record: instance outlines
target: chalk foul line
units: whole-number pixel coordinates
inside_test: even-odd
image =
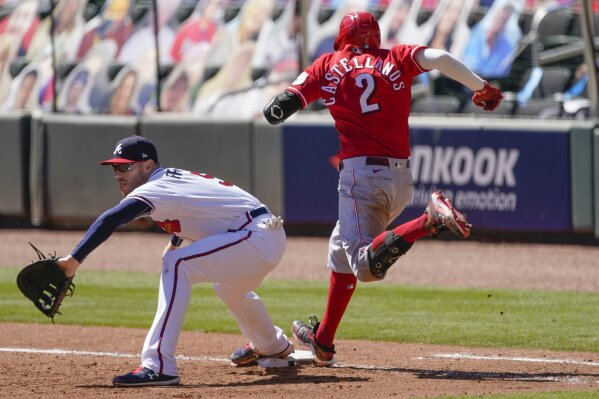
[[[502,361],[537,363],[570,364],[575,365],[593,366],[594,367],[599,366],[599,362],[571,359],[534,358],[522,357],[492,356],[486,356],[458,353],[441,354],[432,355],[427,357],[415,357],[414,360],[424,360],[437,358]],[[0,347],[0,352],[43,354],[69,356],[90,356],[124,358],[139,358],[140,354],[133,354],[114,352],[80,351],[78,350],[52,349],[26,348]],[[565,375],[561,376],[537,376],[524,378],[525,380],[546,381],[560,381],[578,384],[588,382],[599,384],[599,380],[595,380],[587,376],[583,378],[572,376]],[[333,365],[334,368],[348,368],[368,370],[389,371],[399,371],[403,368],[371,365],[357,365],[342,363]],[[186,361],[223,362],[229,363],[231,359],[207,356],[193,356],[177,355],[176,359]]]
[[[57,349],[47,349],[25,348],[4,348],[0,347],[0,352],[24,353],[43,354],[50,354],[68,356],[68,355],[77,356],[91,356],[106,357],[129,358],[140,358],[140,354],[132,354],[113,352],[104,352],[84,351]],[[206,356],[189,356],[179,355],[175,358],[179,360],[199,361],[230,362],[230,359],[221,358]]]
[[[428,358],[462,359],[477,360],[507,361],[517,362],[538,363],[568,364],[599,367],[599,362],[590,361],[573,359],[563,359],[543,358],[521,357],[497,356],[492,356],[476,355],[461,353],[448,353],[446,354],[436,354],[426,357],[417,357],[416,360],[424,360]]]

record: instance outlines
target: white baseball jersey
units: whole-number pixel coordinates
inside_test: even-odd
[[[189,245],[165,253],[162,260],[162,270],[157,311],[152,326],[147,334],[141,356],[142,365],[162,374],[174,376],[178,375],[175,352],[179,335],[189,303],[193,283],[212,283],[219,298],[228,306],[242,333],[250,342],[257,352],[265,355],[280,353],[290,344],[282,329],[274,325],[258,295],[253,292],[260,284],[266,275],[279,263],[285,248],[285,234],[282,228],[270,228],[266,222],[273,216],[255,197],[236,186],[208,175],[172,168],[157,168],[147,182],[130,193],[126,198],[142,201],[151,208],[150,217],[157,222],[167,231],[190,241]]]
[[[159,168],[152,174],[147,182],[133,191],[126,197],[141,200],[151,207],[152,211],[149,216],[154,220],[166,231],[186,240],[196,241],[211,235],[227,232],[238,218],[246,212],[264,206],[255,197],[238,187],[209,175],[201,173],[172,168]]]

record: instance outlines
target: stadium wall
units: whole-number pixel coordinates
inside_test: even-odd
[[[0,208],[0,218],[29,218],[30,199],[28,182],[29,178],[29,158],[31,117],[28,113],[16,113],[0,118],[0,167],[4,172],[0,180],[0,191],[1,195]]]
[[[85,227],[99,214],[121,199],[111,173],[97,163],[110,155],[117,140],[134,132],[146,136],[156,143],[163,166],[176,166],[211,174],[232,182],[253,193],[268,205],[275,213],[283,215],[289,225],[333,225],[337,217],[337,138],[332,119],[323,115],[299,115],[283,125],[273,127],[261,121],[209,119],[174,115],[155,115],[143,117],[73,116],[48,114],[28,115],[0,115],[1,158],[7,172],[1,178],[0,222],[15,218],[25,220],[33,225],[62,228]],[[414,198],[397,223],[421,214],[429,192],[438,188],[445,190],[480,230],[507,232],[577,233],[599,235],[599,131],[595,122],[567,120],[554,121],[444,117],[411,117],[412,168],[414,179]]]

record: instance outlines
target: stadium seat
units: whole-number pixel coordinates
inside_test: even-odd
[[[571,77],[571,72],[568,68],[559,66],[548,66],[546,67],[542,67],[542,77],[532,93],[531,98],[540,98],[549,97],[556,93],[563,93]],[[533,69],[529,68],[524,74],[521,80],[520,89],[521,90],[525,87],[529,80]]]
[[[515,104],[513,100],[508,100],[504,99],[496,109],[492,112],[486,111],[482,108],[477,106],[471,101],[467,101],[462,111],[463,114],[473,114],[483,116],[511,116],[513,113],[513,109]]]
[[[97,16],[100,10],[100,6],[94,3],[90,2],[86,4],[86,5],[83,16],[86,23],[92,19]]]
[[[563,44],[568,44],[563,42],[569,33],[573,17],[571,10],[568,8],[560,8],[548,12],[539,23],[537,34],[538,41],[544,50]]]
[[[11,62],[9,68],[9,72],[12,78],[14,78],[21,73],[22,70],[28,65],[28,61],[23,57],[19,57],[15,59],[15,60]]]
[[[457,112],[460,106],[460,102],[457,98],[449,96],[438,95],[436,96],[427,96],[415,99],[412,104],[411,111],[415,113],[453,113]]]
[[[580,13],[573,14],[573,18],[569,34],[573,36],[582,37],[582,24],[581,17]],[[599,35],[599,14],[594,14],[593,19],[594,29],[595,35]]]
[[[551,110],[551,115],[555,117],[559,117],[560,112],[561,108],[561,102],[552,98],[546,98],[544,99],[533,99],[529,101],[523,106],[518,106],[515,111],[515,115],[522,116],[532,116],[539,117]]]

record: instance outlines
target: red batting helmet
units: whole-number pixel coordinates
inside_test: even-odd
[[[363,11],[359,11],[350,13],[344,16],[340,24],[339,32],[334,42],[334,50],[336,51],[348,44],[352,44],[364,48],[379,48],[381,43],[381,37],[379,25],[375,17],[370,13]]]

